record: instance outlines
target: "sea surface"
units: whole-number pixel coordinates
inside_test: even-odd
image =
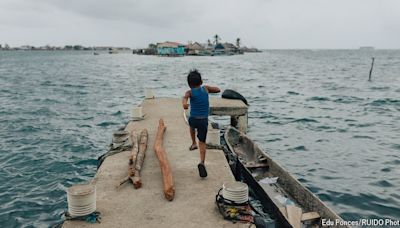
[[[249,100],[249,135],[314,193],[341,215],[346,220],[357,220],[361,218],[381,218],[400,219],[400,50],[266,50],[262,53],[251,53],[235,56],[165,58],[154,56],[139,56],[126,53],[111,55],[105,53],[95,56],[90,52],[59,51],[55,52],[34,52],[26,51],[0,52],[0,227],[48,227],[61,221],[60,214],[67,209],[65,189],[72,185],[89,180],[96,173],[97,157],[106,152],[114,130],[125,125],[129,118],[130,108],[141,103],[144,97],[144,87],[152,88],[157,96],[181,97],[187,88],[186,75],[190,69],[197,68],[203,75],[205,83],[227,89],[236,89]],[[372,57],[376,57],[371,82],[367,81]]]

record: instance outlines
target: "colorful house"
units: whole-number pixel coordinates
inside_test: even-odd
[[[203,45],[197,42],[193,42],[195,43],[189,43],[187,46],[187,55],[207,55],[208,53]]]
[[[175,42],[171,42],[167,41],[167,42],[157,44],[157,54],[163,56],[183,56],[185,53],[185,45]]]

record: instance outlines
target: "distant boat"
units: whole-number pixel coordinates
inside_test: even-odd
[[[376,49],[372,46],[363,46],[358,49],[360,50],[372,50]]]
[[[111,48],[109,48],[109,54],[115,54],[119,53],[117,49]]]
[[[98,52],[94,52],[93,55],[99,55],[99,53]]]

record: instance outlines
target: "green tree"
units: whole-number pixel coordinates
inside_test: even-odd
[[[240,48],[240,38],[237,38],[236,40],[236,44],[237,48]]]
[[[157,47],[157,45],[152,43],[151,42],[148,46],[149,49],[156,49]]]

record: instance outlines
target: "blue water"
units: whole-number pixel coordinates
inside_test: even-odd
[[[126,53],[113,55],[103,54],[96,56],[89,52],[0,52],[0,227],[47,227],[60,221],[60,215],[66,208],[66,188],[73,184],[88,180],[96,173],[96,158],[106,151],[113,131],[124,125],[129,118],[129,109],[143,100],[144,87],[153,88],[158,96],[181,97],[186,89],[186,75],[189,69],[198,68],[207,83],[219,86],[223,89],[231,88],[240,92],[249,100],[249,135],[302,182],[307,187],[347,220],[363,218],[385,218],[400,219],[400,51],[390,50],[360,51],[356,50],[269,50],[265,52],[225,57],[199,57],[165,58],[150,56],[138,56]],[[376,57],[372,83],[367,81],[372,57]]]

